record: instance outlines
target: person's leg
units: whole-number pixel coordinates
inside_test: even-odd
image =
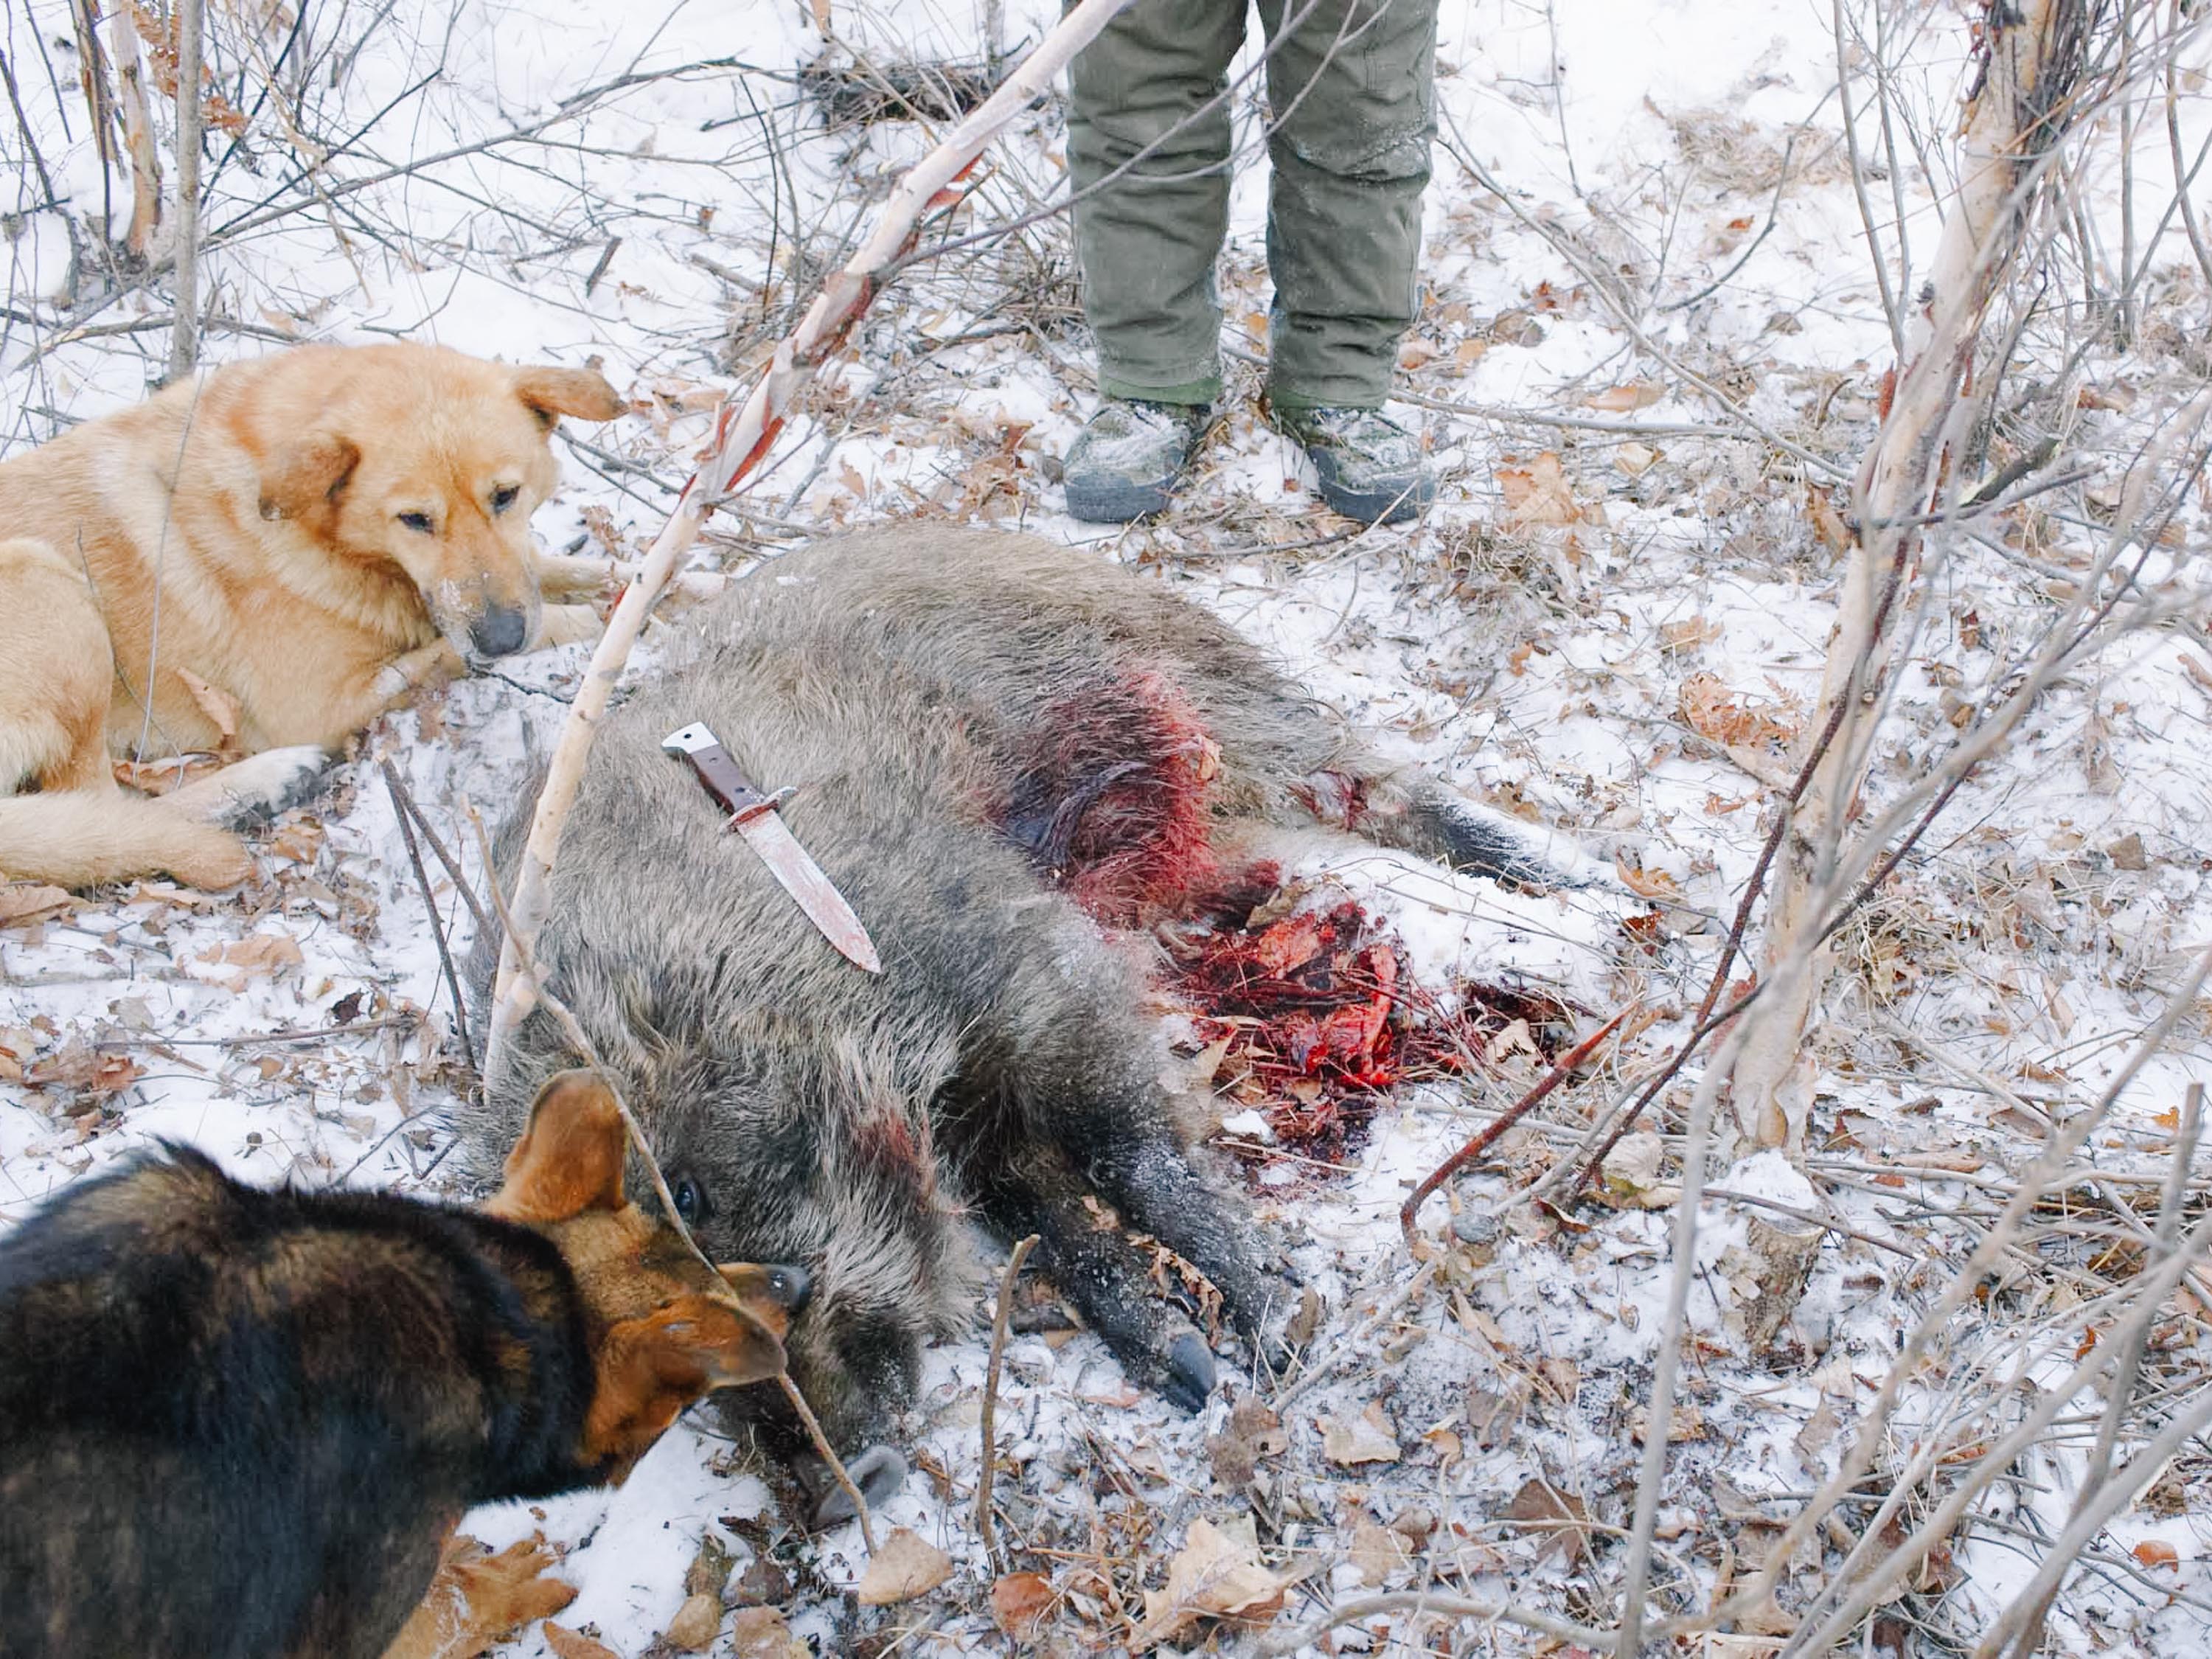
[[[1219,394],[1218,307],[1213,274],[1226,228],[1231,124],[1227,101],[1196,114],[1225,85],[1226,72],[1243,36],[1245,0],[1138,0],[1075,58],[1070,69],[1069,163],[1074,189],[1076,241],[1085,312],[1097,343],[1101,390],[1108,398],[1208,405]],[[1158,147],[1109,184],[1101,182],[1154,143]]]
[[[1268,237],[1269,262],[1276,294],[1270,330],[1269,403],[1286,415],[1316,408],[1377,409],[1387,395],[1399,338],[1415,318],[1422,210],[1433,130],[1437,0],[1259,0],[1269,41],[1270,154],[1273,169]]]

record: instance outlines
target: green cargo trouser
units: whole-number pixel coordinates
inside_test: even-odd
[[[1268,392],[1277,407],[1380,406],[1387,392],[1398,339],[1414,318],[1423,191],[1429,176],[1437,0],[1257,0],[1272,54],[1267,64],[1273,178],[1267,251],[1274,286]],[[1244,34],[1248,0],[1137,0],[1073,61],[1069,152],[1085,309],[1099,347],[1101,390],[1109,396],[1198,404],[1219,395],[1219,307],[1213,271],[1226,230],[1232,121],[1228,100],[1194,117],[1221,89]],[[1159,147],[1094,196],[1092,186],[1156,140]]]

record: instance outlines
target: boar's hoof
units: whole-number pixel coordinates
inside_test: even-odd
[[[1200,1335],[1194,1331],[1186,1331],[1169,1343],[1158,1391],[1171,1403],[1187,1413],[1195,1413],[1203,1408],[1217,1379],[1214,1357]]]
[[[896,1449],[876,1443],[847,1462],[847,1472],[872,1509],[889,1500],[901,1490],[907,1471],[906,1461]],[[817,1530],[835,1526],[854,1518],[856,1512],[849,1495],[824,1468],[822,1474],[830,1482],[816,1503],[811,1519]]]

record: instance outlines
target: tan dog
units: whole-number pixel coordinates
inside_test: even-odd
[[[336,746],[415,688],[544,641],[580,636],[590,614],[580,606],[544,607],[528,521],[557,481],[548,436],[561,415],[605,421],[623,407],[610,384],[592,370],[510,367],[422,344],[311,346],[229,366],[82,426],[0,470],[0,875],[80,886],[161,871],[202,886],[231,885],[252,869],[232,829],[297,799]],[[249,759],[153,800],[121,790],[111,762],[160,760],[216,750],[227,735]],[[233,705],[238,730],[226,735],[211,710]]]

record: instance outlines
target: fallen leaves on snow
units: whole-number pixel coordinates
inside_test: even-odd
[[[1345,1468],[1366,1463],[1395,1463],[1402,1454],[1395,1430],[1380,1401],[1370,1402],[1358,1417],[1321,1419],[1323,1453],[1331,1462]]]
[[[383,1659],[474,1659],[531,1623],[560,1610],[577,1595],[575,1587],[544,1575],[561,1559],[538,1532],[495,1554],[473,1536],[458,1532],[448,1542],[428,1594]]]
[[[857,1598],[862,1606],[884,1606],[914,1600],[947,1581],[952,1571],[951,1558],[908,1528],[894,1529],[872,1559],[858,1585]]]
[[[1255,1547],[1235,1539],[1202,1518],[1192,1521],[1182,1547],[1170,1562],[1165,1587],[1144,1591],[1145,1617],[1131,1638],[1138,1650],[1146,1650],[1177,1637],[1201,1619],[1234,1617],[1251,1623],[1270,1619],[1281,1608],[1286,1582],[1259,1562]]]

